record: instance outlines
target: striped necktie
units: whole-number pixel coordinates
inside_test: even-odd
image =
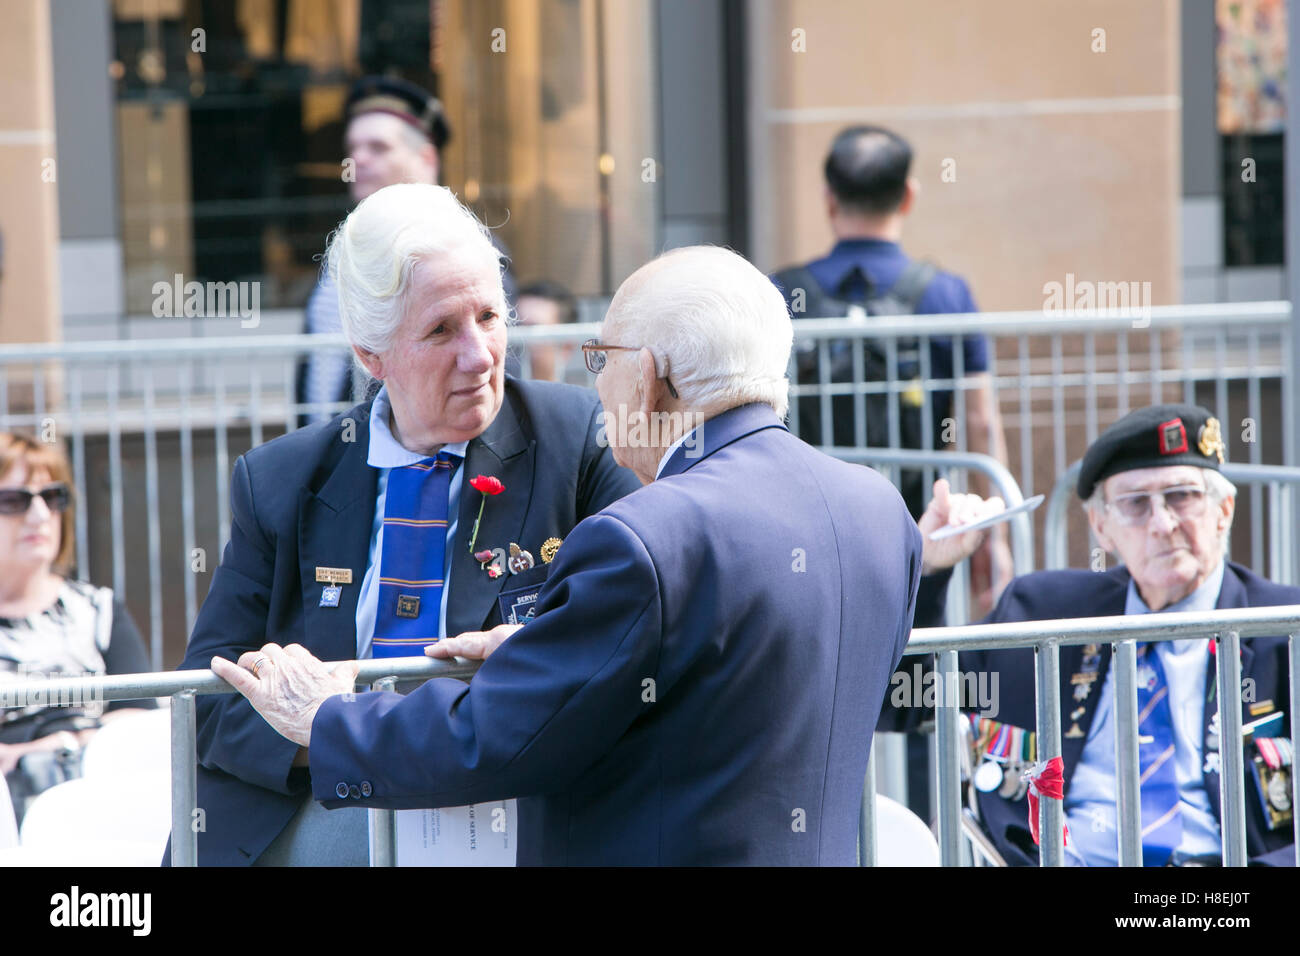
[[[1183,826],[1175,764],[1175,745],[1169,692],[1160,658],[1152,644],[1138,646],[1139,654],[1137,689],[1143,866],[1160,866],[1165,864],[1182,840]]]
[[[374,658],[420,656],[425,646],[438,641],[448,517],[448,495],[451,477],[460,457],[451,453],[441,451],[436,457],[390,470],[386,489],[378,603],[372,646]]]

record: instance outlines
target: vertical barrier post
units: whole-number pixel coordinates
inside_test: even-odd
[[[1136,675],[1136,644],[1130,640],[1112,645],[1115,680],[1115,762],[1117,773],[1117,808],[1118,864],[1124,867],[1142,867],[1140,788],[1139,783],[1140,765],[1138,741],[1138,717]]]
[[[1244,772],[1242,740],[1240,641],[1238,632],[1230,630],[1216,637],[1217,694],[1219,713],[1221,768],[1220,781],[1221,823],[1223,863],[1224,867],[1243,867],[1247,865]]]
[[[958,729],[960,688],[958,672],[958,655],[955,649],[938,653],[938,672],[940,679],[936,704],[938,818],[938,837],[942,866],[959,866],[961,853],[959,755]]]
[[[171,863],[173,867],[197,867],[197,851],[198,833],[194,823],[197,796],[195,692],[188,689],[172,695],[170,701],[172,804]]]
[[[372,867],[396,867],[396,857],[395,811],[384,809],[373,809],[369,811],[368,818],[372,851]],[[395,677],[386,677],[374,682],[372,686],[373,690],[390,692],[394,690],[396,681]]]
[[[1297,719],[1297,708],[1300,708],[1300,652],[1300,632],[1292,632],[1288,641],[1290,673],[1290,706],[1292,733],[1292,746],[1293,754],[1297,752],[1297,743],[1300,739],[1300,723]],[[1300,778],[1293,759],[1291,776],[1292,794],[1292,808],[1300,807]],[[1293,810],[1293,835],[1295,847],[1300,848],[1300,813]],[[1300,858],[1296,861],[1300,866]]]
[[[1059,659],[1059,644],[1054,641],[1047,641],[1035,647],[1037,727],[1037,759],[1039,762],[1061,754]],[[1040,866],[1059,866],[1064,864],[1063,842],[1064,820],[1063,801],[1046,798],[1039,800],[1040,818]]]
[[[874,735],[865,774],[862,801],[860,811],[859,844],[859,865],[863,867],[873,867],[877,865],[876,848],[876,816],[875,812],[876,778],[875,757],[876,741],[880,735]]]

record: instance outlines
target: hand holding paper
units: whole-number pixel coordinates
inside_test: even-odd
[[[935,481],[933,497],[918,523],[923,539],[922,574],[928,574],[954,566],[971,555],[980,545],[983,535],[979,528],[973,527],[964,532],[952,531],[998,515],[1005,511],[1005,503],[1001,497],[996,496],[986,500],[975,494],[952,494],[945,478]],[[933,536],[942,533],[938,540]]]

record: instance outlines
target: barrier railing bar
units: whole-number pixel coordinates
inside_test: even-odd
[[[1023,501],[1019,486],[1005,466],[990,456],[972,452],[942,451],[927,451],[907,449],[855,448],[825,446],[820,448],[824,453],[848,462],[920,467],[928,465],[948,469],[964,468],[979,471],[989,478],[1010,509]],[[1016,575],[1028,573],[1034,569],[1032,516],[1022,513],[1011,520],[1011,532],[1014,568]]]
[[[1037,761],[1041,762],[1061,754],[1059,665],[1059,644],[1052,640],[1038,642],[1035,651],[1037,725]],[[1039,804],[1040,850],[1040,865],[1058,867],[1064,864],[1063,838],[1064,824],[1063,801],[1052,799],[1040,799]]]
[[[1299,749],[1295,745],[1300,737],[1300,732],[1297,715],[1300,707],[1300,632],[1294,631],[1289,634],[1288,651],[1290,674],[1289,690],[1293,751]],[[1291,774],[1293,821],[1293,845],[1300,848],[1300,814],[1294,808],[1300,807],[1300,774],[1294,764],[1294,756]],[[1297,848],[1297,865],[1300,866],[1300,850]]]
[[[371,866],[376,867],[396,867],[396,822],[395,811],[387,809],[369,810],[369,822],[372,852]],[[372,690],[390,692],[395,689],[396,677],[386,676],[372,683]]]
[[[1117,815],[1118,865],[1124,867],[1138,867],[1142,866],[1140,776],[1136,663],[1136,644],[1130,640],[1112,644],[1112,663],[1115,668],[1115,764],[1117,771]]]
[[[949,650],[939,653],[936,670],[939,679],[936,715],[938,797],[937,808],[938,832],[941,866],[960,866],[961,847],[958,730],[960,692],[957,651]]]
[[[875,797],[877,791],[875,750],[879,734],[873,736],[872,746],[869,755],[864,778],[863,797],[860,808],[859,833],[859,865],[863,867],[875,867],[877,863],[877,829]]]
[[[1224,867],[1243,867],[1247,865],[1244,776],[1244,764],[1241,743],[1242,738],[1240,640],[1237,630],[1227,629],[1216,635],[1217,702],[1219,715],[1221,767],[1220,778],[1221,824],[1223,863]]]
[[[172,820],[171,833],[171,862],[174,867],[192,867],[197,865],[199,825],[196,819],[197,799],[196,718],[194,690],[184,689],[171,695],[170,717],[171,735]]]

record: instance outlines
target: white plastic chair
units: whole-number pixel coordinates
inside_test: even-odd
[[[41,848],[62,853],[70,848],[99,846],[104,850],[110,843],[152,846],[154,864],[160,863],[170,829],[170,774],[153,772],[131,776],[85,777],[65,782],[43,792],[29,805],[20,829],[21,846],[28,849]],[[88,855],[98,852],[90,848]]]
[[[923,820],[903,805],[885,796],[876,794],[876,861],[878,866],[909,867],[940,867],[940,851],[936,840]]]
[[[135,776],[141,774],[168,773],[170,766],[170,730],[169,713],[165,708],[121,716],[108,722],[91,737],[82,756],[82,776],[88,778]]]
[[[16,818],[7,784],[2,776],[0,776],[0,850],[16,846],[19,842]]]
[[[114,840],[78,845],[18,846],[0,850],[0,868],[14,867],[159,867],[163,851],[153,844]]]

